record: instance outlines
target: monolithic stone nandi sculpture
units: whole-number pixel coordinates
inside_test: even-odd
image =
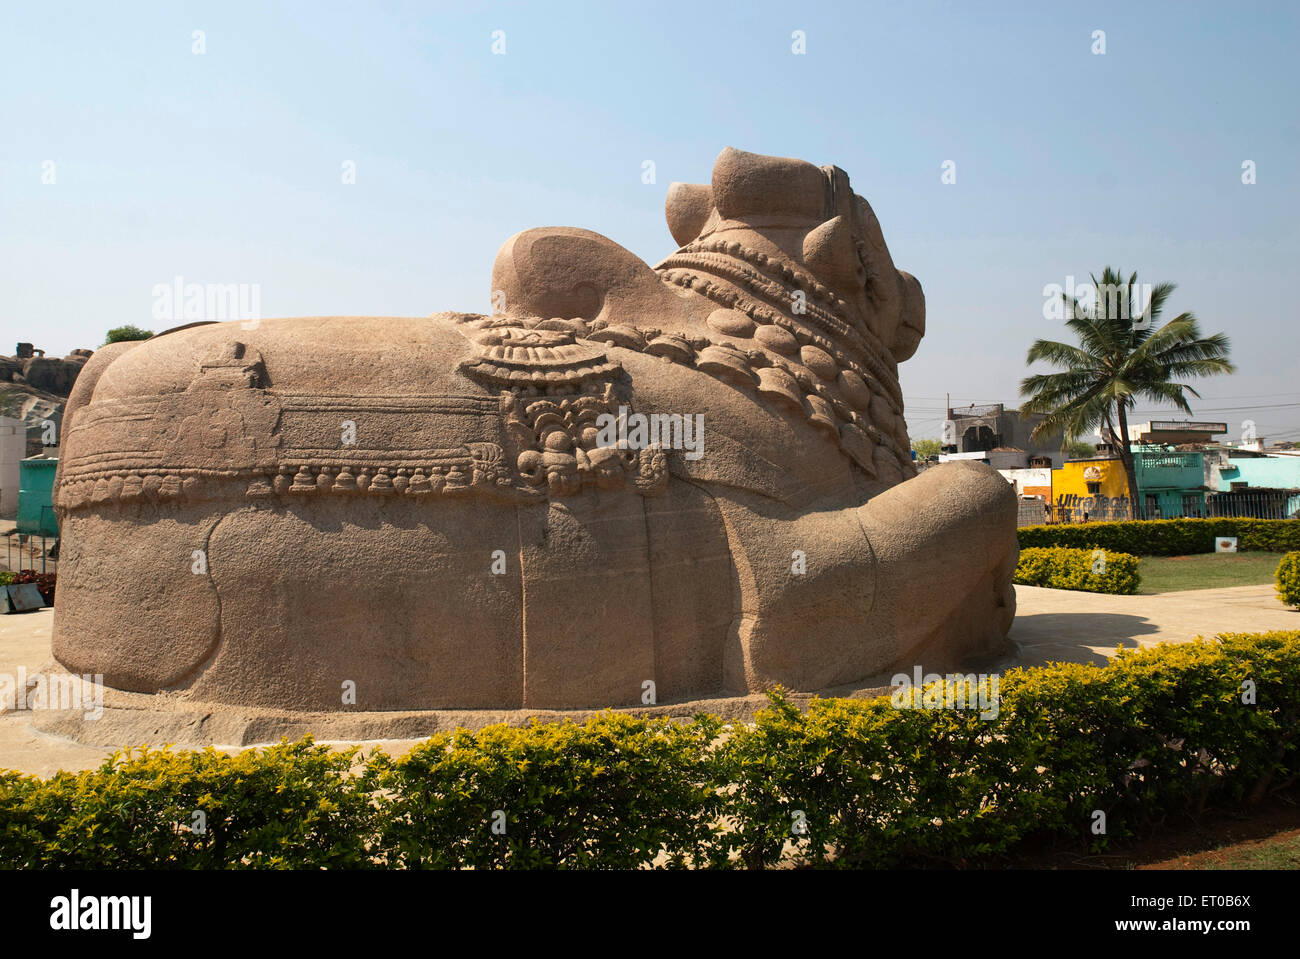
[[[506,241],[493,266],[494,316],[445,313],[426,318],[323,317],[189,325],[141,343],[117,343],[94,353],[68,403],[56,500],[64,532],[53,653],[73,673],[102,673],[108,686],[183,700],[293,710],[338,710],[348,682],[360,710],[575,708],[643,704],[651,686],[659,702],[749,693],[776,684],[817,691],[917,663],[940,669],[1000,649],[1014,614],[1015,504],[1011,487],[987,466],[955,462],[914,475],[897,373],[924,333],[924,300],[917,280],[895,269],[873,212],[838,168],[724,150],[709,185],[672,185],[666,215],[679,250],[653,269],[605,236],[574,228],[531,229]]]

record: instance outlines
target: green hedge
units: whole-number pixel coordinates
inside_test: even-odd
[[[0,868],[54,867],[82,869],[139,868],[289,868],[356,867],[368,863],[378,801],[371,788],[372,774],[353,775],[355,748],[338,752],[307,739],[229,756],[210,747],[204,751],[128,750],[115,754],[98,769],[76,773],[60,772],[45,782],[8,771],[0,772]]]
[[[1098,549],[1074,549],[1063,547],[1049,548],[1025,548],[1021,550],[1013,579],[1016,584],[1112,594],[1135,594],[1140,586],[1139,559],[1133,555]]]
[[[45,779],[0,773],[0,866],[7,868],[346,868],[765,867],[778,863],[844,866],[912,866],[993,858],[1031,837],[1104,843],[1173,814],[1219,803],[1251,801],[1293,780],[1300,766],[1300,631],[1247,635],[1121,652],[1106,666],[1068,664],[1010,670],[999,678],[997,710],[900,708],[893,699],[816,699],[802,712],[777,691],[752,724],[727,724],[705,715],[683,723],[606,712],[583,723],[536,724],[524,730],[500,726],[435,736],[400,759],[328,749],[309,740],[240,753],[147,751],[119,753],[95,770]],[[1099,812],[1107,817],[1104,836],[1092,832]],[[196,810],[207,817],[204,831],[194,830]]]
[[[1009,851],[1026,836],[1076,837],[1104,844],[1090,829],[1098,810],[1106,815],[1107,837],[1124,835],[1166,814],[1199,809],[1212,800],[1256,799],[1271,786],[1290,780],[1300,768],[1300,633],[1296,632],[1220,637],[1220,641],[1121,651],[1108,666],[1057,664],[1043,669],[1012,669],[1001,678],[999,717],[990,723],[973,711],[893,709],[889,700],[815,700],[804,714],[780,699],[730,741],[737,789],[730,806],[739,824],[741,860],[752,867],[776,863],[782,848],[797,862],[851,866],[900,866],[975,859]],[[795,810],[803,812],[806,836],[789,835]],[[1254,682],[1254,706],[1242,702],[1244,680]]]
[[[1142,556],[1171,556],[1215,552],[1215,539],[1225,536],[1238,538],[1238,550],[1283,552],[1300,549],[1300,519],[1279,520],[1216,518],[1081,523],[1029,526],[1018,529],[1018,538],[1021,548],[1044,547],[1100,548]]]
[[[378,844],[390,864],[411,868],[521,868],[540,867],[637,868],[651,865],[663,853],[663,865],[705,864],[711,856],[723,855],[716,824],[724,808],[713,782],[715,774],[711,745],[723,728],[720,720],[703,716],[688,724],[605,712],[584,723],[537,723],[524,729],[495,725],[475,733],[464,730],[434,736],[398,760],[378,759],[379,785],[391,796]]]
[[[1300,608],[1300,551],[1293,551],[1284,555],[1280,561],[1275,574],[1275,582],[1279,599],[1286,605]]]

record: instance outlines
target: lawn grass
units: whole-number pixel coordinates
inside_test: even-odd
[[[1225,845],[1199,852],[1189,853],[1166,861],[1149,864],[1147,868],[1185,870],[1300,870],[1300,830],[1290,830],[1265,839],[1254,839]]]
[[[1214,869],[1300,869],[1300,832],[1293,832],[1287,835],[1276,837],[1270,841],[1254,842],[1218,850],[1205,857],[1206,861],[1201,868]]]
[[[1216,553],[1171,557],[1143,556],[1140,565],[1141,585],[1138,594],[1147,595],[1176,591],[1254,585],[1272,584],[1282,553],[1264,552],[1243,552],[1239,553]]]

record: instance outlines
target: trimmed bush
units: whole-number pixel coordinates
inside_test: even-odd
[[[1057,547],[1053,548],[1026,548],[1021,550],[1014,578],[1016,584],[1112,594],[1134,594],[1140,585],[1139,559],[1132,555],[1098,549],[1091,550]]]
[[[1277,568],[1275,575],[1275,582],[1279,599],[1286,605],[1300,608],[1300,551],[1292,551],[1283,556]]]
[[[689,725],[606,711],[583,723],[536,723],[523,729],[494,724],[477,732],[462,730],[432,737],[395,762],[380,759],[379,786],[391,795],[381,842],[392,865],[423,868],[635,868],[649,866],[662,856],[662,866],[704,865],[715,852],[716,823],[723,810],[709,748],[723,727],[720,720],[702,715]]]
[[[1028,836],[1081,839],[1105,847],[1090,831],[1097,812],[1107,815],[1107,836],[1123,837],[1168,814],[1202,809],[1210,800],[1258,800],[1269,787],[1291,781],[1300,767],[1300,632],[1279,632],[1120,652],[1107,667],[1070,664],[1009,671],[1001,677],[998,718],[984,722],[972,711],[891,708],[890,700],[817,700],[802,714],[777,693],[752,727],[738,730],[729,744],[729,767],[738,783],[729,812],[736,818],[741,862],[756,869],[784,859],[809,865],[892,866],[962,861],[1006,852]],[[1246,679],[1254,696],[1244,703]]]
[[[752,869],[773,865],[784,856],[802,864],[875,867],[907,862],[917,866],[953,854],[975,858],[1004,849],[1038,825],[1018,797],[1023,777],[1008,761],[1011,749],[996,740],[997,726],[969,710],[895,708],[888,697],[873,700],[817,699],[802,713],[777,692],[752,727],[738,729],[726,747],[728,766],[737,784],[729,810],[735,821],[740,864]]]
[[[1283,552],[1300,549],[1300,519],[1280,520],[1216,518],[1105,522],[1029,526],[1018,529],[1018,541],[1022,548],[1044,547],[1099,548],[1141,556],[1172,556],[1215,552],[1215,540],[1224,536],[1238,538],[1238,550]]]
[[[588,720],[438,734],[396,761],[380,752],[362,763],[355,748],[338,752],[305,740],[237,754],[151,750],[117,754],[96,770],[38,778],[0,771],[0,866],[7,868],[584,868],[828,866],[906,866],[988,860],[1031,838],[1106,843],[1168,817],[1216,803],[1252,802],[1295,781],[1300,764],[1300,631],[1222,635],[1216,640],[1119,652],[1106,666],[1067,664],[1017,669],[984,680],[981,708],[939,708],[939,684],[875,699],[816,699],[802,712],[777,689],[752,724],[730,724],[704,714],[687,723],[605,712]],[[942,687],[969,696],[975,676]],[[1090,832],[1099,812],[1107,817],[1105,837]]]
[[[0,779],[0,867],[98,869],[125,868],[341,868],[367,865],[374,825],[375,797],[371,795],[368,776],[353,777],[350,772],[357,749],[337,751],[308,739],[230,755],[215,750],[179,751],[148,749],[118,751],[96,770],[57,774],[45,782],[7,772]]]

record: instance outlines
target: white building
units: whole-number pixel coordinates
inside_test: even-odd
[[[0,518],[11,519],[16,518],[20,485],[20,462],[26,455],[26,428],[22,420],[0,416]]]

